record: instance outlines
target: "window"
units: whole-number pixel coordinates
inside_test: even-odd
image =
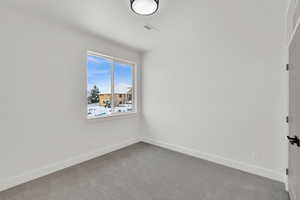
[[[134,64],[117,59],[92,52],[88,52],[87,59],[87,103],[88,101],[87,110],[87,118],[90,119],[105,117],[123,114],[133,113],[136,111],[135,98],[135,64]]]

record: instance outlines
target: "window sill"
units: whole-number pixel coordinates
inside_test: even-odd
[[[86,120],[90,122],[97,121],[109,121],[113,120],[124,119],[135,118],[139,116],[139,113],[137,112],[133,112],[129,113],[119,113],[107,116],[101,116],[93,118],[86,118]]]

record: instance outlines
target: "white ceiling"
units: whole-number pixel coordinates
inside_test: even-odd
[[[115,41],[141,51],[151,50],[162,43],[166,45],[188,39],[192,44],[201,37],[207,40],[219,40],[220,35],[236,38],[241,30],[247,31],[249,35],[261,32],[261,28],[270,26],[270,23],[278,24],[278,27],[283,25],[284,15],[286,8],[286,0],[230,0],[222,1],[200,0],[160,0],[160,9],[154,16],[139,16],[133,13],[129,7],[129,0],[25,0],[1,0],[1,6],[6,5],[10,6],[28,13],[36,14],[51,20],[68,25],[89,33]],[[158,29],[149,31],[144,28],[145,24],[150,24]]]
[[[4,0],[1,4],[5,3],[18,9],[45,17],[74,26],[85,31],[125,44],[139,50],[148,50],[154,47],[159,36],[159,31],[155,30],[149,31],[142,27],[146,24],[150,24],[159,29],[157,22],[164,18],[164,14],[166,11],[166,5],[169,0],[161,0],[159,12],[153,16],[138,16],[131,11],[129,7],[129,0],[61,0],[57,1],[53,0]]]

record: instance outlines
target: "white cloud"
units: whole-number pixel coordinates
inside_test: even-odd
[[[133,86],[126,84],[122,83],[118,85],[115,87],[115,93],[126,94],[132,87]]]

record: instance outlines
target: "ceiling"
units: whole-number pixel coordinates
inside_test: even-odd
[[[140,16],[133,13],[129,7],[129,0],[61,0],[57,1],[51,0],[5,0],[1,4],[6,3],[6,4],[15,8],[45,17],[51,20],[56,20],[89,32],[118,42],[142,51],[148,50],[154,47],[159,36],[159,25],[157,22],[164,18],[164,14],[166,11],[166,5],[169,0],[161,0],[159,12],[152,16]],[[150,24],[158,29],[149,31],[143,27],[148,24]]]
[[[284,18],[284,13],[286,9],[286,2],[281,0],[254,0],[250,1],[244,0],[215,1],[207,0],[160,0],[160,9],[154,16],[139,16],[132,12],[129,7],[129,0],[61,0],[57,1],[53,0],[1,0],[1,6],[5,5],[54,21],[68,25],[100,37],[109,39],[141,51],[151,50],[162,44],[166,45],[179,42],[185,43],[188,38],[192,44],[200,37],[207,41],[220,40],[226,36],[234,38],[243,31],[247,31],[249,35],[261,32],[272,23],[276,23],[279,27]],[[143,27],[149,24],[155,28],[149,31]]]

